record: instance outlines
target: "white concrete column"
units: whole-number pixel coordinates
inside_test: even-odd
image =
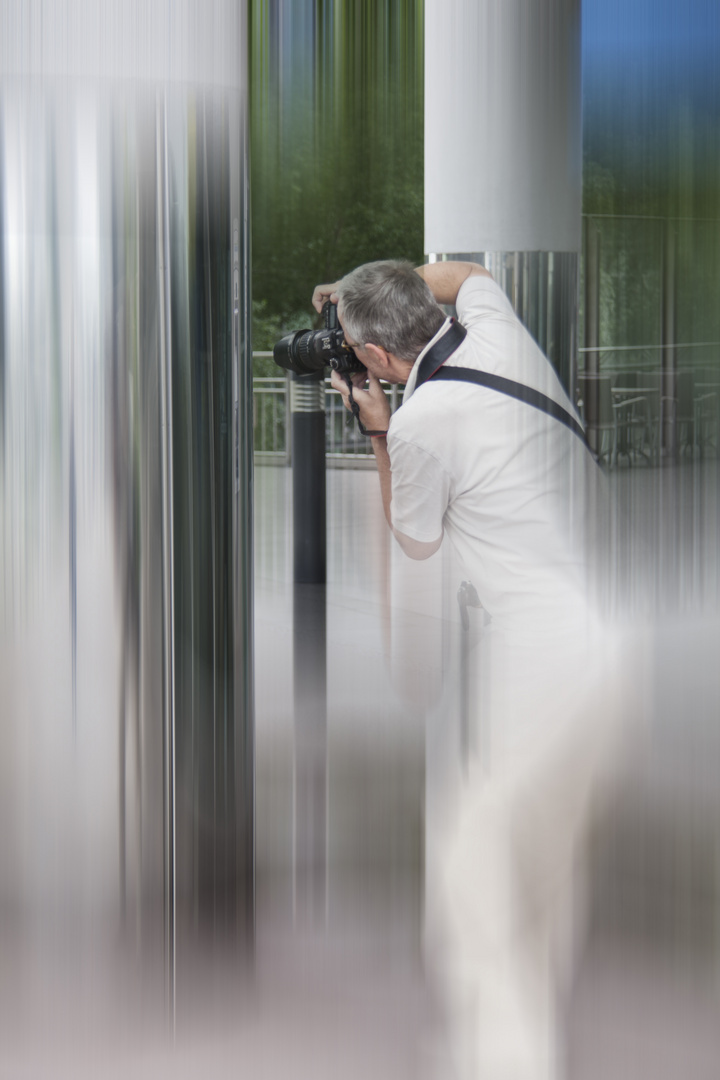
[[[471,258],[484,264],[506,291],[520,319],[552,361],[568,390],[573,393],[576,365],[577,288],[581,231],[582,166],[580,57],[580,0],[425,0],[425,251],[430,258]]]
[[[580,252],[581,239],[581,169],[580,0],[425,0],[425,252],[432,253],[502,251]]]

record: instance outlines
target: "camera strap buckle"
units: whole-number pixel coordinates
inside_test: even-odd
[[[351,378],[348,373],[344,373],[344,377],[349,391],[349,400],[352,416],[356,419],[360,433],[365,436],[370,437],[387,435],[387,431],[378,431],[366,429],[361,420],[359,407],[353,396],[353,386]],[[348,416],[348,423],[352,422],[351,416]]]

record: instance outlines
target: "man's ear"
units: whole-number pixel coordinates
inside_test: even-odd
[[[384,372],[388,372],[391,366],[389,354],[382,347],[369,343],[365,345],[365,350],[370,354],[380,370]]]

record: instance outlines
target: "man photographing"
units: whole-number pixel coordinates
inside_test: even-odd
[[[575,412],[552,366],[514,314],[507,298],[484,267],[466,262],[441,262],[414,269],[408,263],[390,262],[366,263],[335,284],[316,286],[312,303],[319,312],[328,299],[338,303],[338,315],[347,342],[367,369],[367,390],[364,373],[352,375],[353,393],[365,428],[381,433],[372,437],[386,518],[404,551],[414,559],[426,559],[440,547],[445,530],[465,563],[482,602],[495,620],[519,620],[526,632],[529,620],[555,623],[561,601],[586,607],[582,526],[576,510],[593,463],[577,433],[543,409],[500,391],[461,380],[417,384],[424,357],[452,336],[453,325],[438,305],[454,305],[467,334],[442,363],[444,376],[453,368],[491,374],[529,390],[572,418]],[[406,385],[403,407],[392,417],[379,380]],[[348,383],[333,371],[331,381],[350,409]]]
[[[346,334],[346,341],[367,369],[368,390],[362,390],[366,380],[362,374],[352,376],[361,419],[368,430],[387,432],[391,416],[389,404],[379,381],[406,384],[418,356],[443,325],[445,318],[428,287],[416,275],[408,263],[375,263],[359,268],[340,283],[315,287],[312,304],[320,312],[328,299],[337,304],[339,300],[338,288],[342,287],[344,302],[337,314]],[[430,544],[415,540],[394,528],[391,518],[391,474],[386,435],[380,434],[372,438],[386,519],[403,549],[412,558],[423,559],[434,553],[442,543],[442,531]],[[350,409],[349,388],[345,380],[333,371],[330,384],[342,394],[346,408]],[[393,307],[397,300],[393,293],[401,295],[400,307]],[[487,273],[481,267],[473,267],[471,272]],[[383,293],[389,294],[383,303]]]
[[[405,554],[416,560],[434,555],[447,535],[492,620],[482,664],[484,723],[491,729],[492,765],[474,763],[465,785],[451,793],[450,825],[430,857],[427,936],[428,958],[446,992],[454,1056],[463,1076],[543,1080],[558,1076],[555,1034],[557,942],[566,928],[575,860],[601,769],[608,763],[618,716],[607,659],[607,636],[589,596],[587,534],[599,476],[569,399],[550,363],[516,317],[506,296],[483,266],[467,262],[441,262],[414,269],[407,263],[386,261],[363,265],[336,283],[316,286],[312,303],[319,313],[328,300],[335,302],[345,341],[368,371],[330,378],[349,410],[355,401],[361,422],[371,435],[386,519]],[[379,380],[406,385],[402,405],[393,416]],[[455,305],[458,321],[447,318],[439,305]]]

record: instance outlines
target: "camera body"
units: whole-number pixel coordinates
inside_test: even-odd
[[[340,326],[337,315],[337,305],[327,301],[323,307],[324,328],[316,331],[302,330],[286,335],[274,346],[273,353],[275,363],[282,368],[300,376],[318,375],[324,368],[328,367],[342,374],[366,371],[365,367],[357,358],[353,350],[346,344],[344,332]]]

